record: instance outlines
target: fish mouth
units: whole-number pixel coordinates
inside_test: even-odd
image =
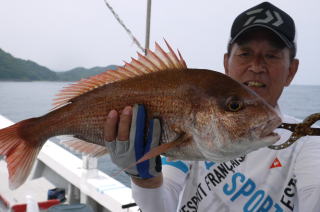
[[[251,80],[253,81],[247,81],[243,83],[245,85],[249,87],[255,87],[262,88],[266,87],[266,84],[262,82],[258,81],[257,81]]]
[[[268,137],[279,136],[279,134],[274,132],[271,132],[267,134],[262,134],[261,137]]]
[[[272,132],[263,136],[261,136],[261,140],[264,140],[268,142],[269,143],[271,143],[271,145],[275,143],[280,139],[280,135],[278,133]]]
[[[274,131],[282,122],[281,118],[277,116],[273,117],[275,118],[270,119],[266,122],[265,123],[261,130],[260,137],[262,139],[266,139],[274,143],[280,139],[280,138],[279,134],[274,132]]]
[[[270,137],[280,136],[272,130],[274,130],[274,128],[270,127],[265,127],[261,129],[261,125],[260,127],[258,126],[251,128],[250,131],[256,131],[260,132],[257,137],[260,139]]]

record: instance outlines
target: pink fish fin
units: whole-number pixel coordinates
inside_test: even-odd
[[[148,66],[148,71],[149,73],[158,71],[160,70],[158,66],[155,64],[154,63],[152,60],[149,60],[151,59],[139,53],[137,53],[138,55],[138,61],[142,64],[144,64],[147,68]]]
[[[154,71],[157,71],[169,69],[164,62],[160,57],[160,55],[156,54],[157,53],[152,51],[148,49],[147,50],[147,54],[146,58],[148,58],[151,62],[152,60],[152,62],[157,68],[158,69]]]
[[[163,62],[164,63],[166,64],[164,65],[170,69],[174,69],[176,68],[174,63],[168,53],[167,53],[161,48],[157,42],[155,44],[155,52]]]
[[[79,81],[72,84],[62,89],[56,96],[53,103],[53,110],[57,109],[75,101],[75,98],[79,96],[87,93],[95,89],[111,83],[147,74],[154,72],[161,71],[165,71],[186,70],[187,66],[180,53],[178,58],[177,56],[167,42],[166,40],[165,42],[169,50],[167,54],[156,42],[155,47],[156,51],[147,50],[147,55],[145,56],[138,53],[138,59],[132,59],[130,63],[125,62],[123,66],[119,67],[115,70],[108,70],[95,76],[90,77]]]
[[[35,133],[32,134],[32,127],[36,125],[36,118],[25,120],[6,128],[0,129],[0,155],[4,155],[6,161],[9,174],[9,184],[10,189],[15,189],[25,182],[30,172],[38,154],[45,141],[40,141],[41,137]],[[29,131],[27,133],[21,129],[26,129]]]
[[[88,155],[92,157],[99,157],[109,153],[106,147],[96,144],[87,142],[87,141],[76,138],[71,138],[73,139],[61,142],[61,144],[62,144],[69,149],[78,153],[82,153],[86,155]]]
[[[170,52],[168,54],[169,58],[170,57],[174,64],[177,69],[187,69],[187,67],[186,63],[182,57],[180,53],[179,54],[179,59],[177,56],[170,45],[168,43],[164,38],[164,40]]]
[[[150,159],[168,151],[169,150],[180,145],[182,145],[190,141],[191,137],[189,134],[183,133],[185,134],[180,135],[179,138],[172,142],[162,144],[159,146],[152,149],[141,158],[137,161],[132,164],[126,168],[121,170],[117,173],[115,175],[119,174],[120,172],[125,171],[130,168],[142,162]]]
[[[136,68],[134,69],[138,72],[149,73],[153,71],[146,65],[148,64],[145,64],[138,60],[134,58],[130,58],[132,59],[130,64],[127,64]]]
[[[171,149],[178,146],[190,141],[191,135],[184,133],[183,132],[175,141],[163,144],[162,144],[159,146],[152,149],[136,162],[136,164],[140,163],[146,160],[148,160],[161,154],[166,152]]]

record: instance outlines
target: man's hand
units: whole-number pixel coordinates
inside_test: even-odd
[[[109,149],[112,161],[121,168],[126,168],[143,156],[147,152],[154,147],[159,145],[161,128],[159,119],[154,119],[150,121],[146,137],[145,132],[146,113],[143,105],[135,105],[133,109],[129,106],[125,107],[120,116],[115,110],[110,111],[107,118],[104,131],[105,135],[106,145]],[[158,157],[145,161],[127,169],[126,172],[131,176],[134,183],[142,187],[151,188],[159,187],[162,183],[161,166],[161,161],[159,155]]]

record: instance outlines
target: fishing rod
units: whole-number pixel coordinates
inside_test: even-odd
[[[147,0],[147,11],[146,15],[147,13],[146,20],[146,31],[145,46],[145,56],[147,53],[147,49],[149,49],[150,35],[150,27],[151,11],[151,0]]]
[[[138,40],[133,34],[130,29],[126,26],[120,17],[115,11],[110,4],[106,1],[108,0],[104,0],[105,4],[111,12],[120,25],[121,25],[130,37],[132,40],[134,44],[136,44],[139,49],[146,55],[147,53],[147,49],[149,49],[150,38],[150,34],[151,16],[151,4],[152,0],[147,0],[147,4],[146,21],[146,34],[145,41],[145,45],[144,49]]]

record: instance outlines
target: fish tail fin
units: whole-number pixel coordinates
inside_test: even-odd
[[[32,118],[17,123],[4,129],[0,129],[0,155],[4,155],[6,161],[9,174],[9,183],[10,189],[15,189],[24,183],[31,171],[32,167],[39,152],[44,142],[42,142],[41,136],[34,133],[38,129],[34,127],[37,126],[37,118]]]

